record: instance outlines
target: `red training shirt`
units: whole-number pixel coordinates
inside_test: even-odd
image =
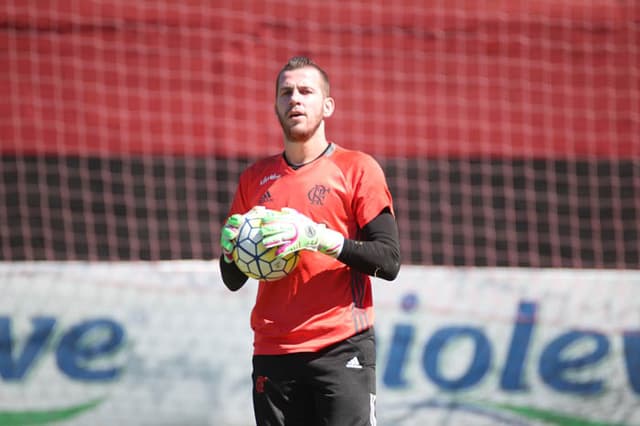
[[[276,281],[260,282],[255,304],[251,316],[251,325],[254,332],[254,354],[259,355],[315,351],[370,328],[374,320],[370,277],[356,271],[329,255],[302,249],[298,265],[288,276]],[[372,157],[362,152],[348,150],[333,144],[324,155],[299,169],[292,168],[280,154],[260,160],[249,167],[241,174],[238,187],[229,214],[245,213],[255,206],[260,205],[275,210],[285,207],[293,208],[315,221],[341,233],[348,239],[357,239],[360,230],[387,207],[393,214],[392,198],[382,169]]]

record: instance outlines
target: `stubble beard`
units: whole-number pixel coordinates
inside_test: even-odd
[[[287,122],[287,118],[282,116],[278,115],[278,118],[285,137],[288,140],[294,142],[303,142],[309,140],[316,133],[320,126],[322,122],[321,120],[317,121],[312,128],[305,128],[305,130],[299,130],[298,126],[291,127]]]

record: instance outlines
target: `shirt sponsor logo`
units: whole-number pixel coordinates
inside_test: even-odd
[[[269,182],[270,181],[278,179],[282,176],[281,175],[276,173],[272,173],[272,174],[265,176],[260,180],[259,185],[261,186]]]

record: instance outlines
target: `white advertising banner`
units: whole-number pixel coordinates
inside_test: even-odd
[[[378,426],[442,425],[640,425],[640,272],[541,269],[453,268],[404,266],[396,282],[374,281],[378,351]],[[242,426],[254,424],[251,402],[251,335],[249,316],[255,295],[254,280],[234,294],[223,286],[216,262],[64,263],[0,263],[0,426],[49,424],[72,425],[190,425]]]

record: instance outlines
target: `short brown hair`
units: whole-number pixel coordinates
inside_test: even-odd
[[[328,75],[324,70],[311,59],[305,56],[293,56],[288,61],[280,71],[277,76],[276,83],[276,94],[279,87],[279,81],[283,73],[287,71],[309,67],[315,68],[320,74],[324,84],[323,91],[326,96],[330,96],[330,83]]]

